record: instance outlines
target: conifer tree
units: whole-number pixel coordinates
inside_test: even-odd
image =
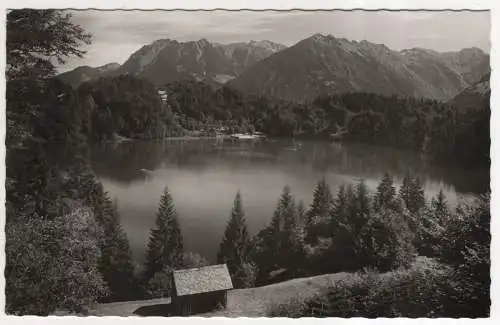
[[[338,189],[336,197],[333,202],[333,206],[330,212],[330,223],[333,230],[341,223],[345,222],[347,215],[348,198],[347,191],[345,184],[341,184]],[[351,189],[352,191],[352,186]]]
[[[177,218],[177,213],[171,196],[166,186],[160,200],[159,209],[156,218],[155,226],[151,231],[149,241],[147,247],[147,251],[145,269],[142,280],[146,283],[158,272],[160,272],[167,268],[175,269],[181,267],[183,262],[183,240],[180,227]]]
[[[379,211],[384,208],[394,208],[394,200],[396,195],[396,191],[394,186],[392,177],[386,172],[378,185],[374,200],[374,207],[375,211]]]
[[[411,206],[412,189],[413,179],[409,171],[408,171],[403,178],[401,188],[400,186],[399,195],[400,199],[402,200],[408,209],[410,209],[409,206]]]
[[[445,194],[444,193],[442,189],[440,189],[440,190],[435,198],[432,198],[431,203],[431,207],[434,212],[435,215],[439,224],[444,225],[448,220],[447,221],[449,214],[449,209]]]
[[[355,218],[357,214],[356,196],[352,184],[344,185],[343,183],[339,188],[332,212],[332,244],[329,259],[331,260],[335,260],[337,264],[333,268],[332,272],[336,272],[344,270],[354,270],[358,265],[355,248],[356,231],[355,226]]]
[[[296,224],[296,215],[295,200],[291,194],[289,186],[285,186],[282,193],[270,224],[270,231],[273,243],[270,248],[274,251],[275,260],[279,265],[284,266],[290,261],[291,255],[288,249],[289,249],[292,241],[293,232]]]
[[[425,201],[424,190],[419,178],[414,178],[408,172],[403,179],[402,185],[400,189],[399,195],[403,202],[405,203],[406,207],[410,212],[415,213],[419,211],[425,207]]]
[[[431,204],[424,209],[418,220],[416,232],[415,245],[421,255],[432,257],[435,256],[439,249],[439,245],[444,232],[448,225],[449,217],[449,212],[445,195],[441,189],[436,197],[431,199]]]
[[[359,240],[361,232],[366,226],[370,219],[370,200],[367,187],[365,183],[361,181],[353,188],[351,184],[346,187],[341,186],[337,195],[333,214],[339,219],[335,224],[332,241],[331,258],[337,261],[337,271],[342,270],[354,270],[363,264],[363,242]]]
[[[368,190],[364,181],[359,181],[354,190],[354,215],[349,216],[355,220],[359,220],[359,222],[363,222],[370,214],[370,204],[371,204],[369,195]]]
[[[297,223],[300,225],[304,226],[305,223],[306,213],[303,201],[302,200],[298,203],[297,208]]]
[[[104,279],[108,284],[110,290],[110,294],[106,300],[113,301],[124,300],[136,298],[138,288],[134,273],[134,267],[132,261],[132,254],[127,237],[121,225],[116,203],[112,204],[111,200],[107,197],[105,197],[107,217],[104,226],[104,234],[99,265],[99,269]]]
[[[241,287],[240,279],[237,277],[242,275],[243,264],[247,261],[247,256],[249,245],[249,237],[240,192],[238,191],[234,200],[234,204],[228,224],[225,231],[223,239],[218,252],[217,259],[218,263],[226,263],[236,287]]]
[[[269,225],[258,233],[253,240],[251,254],[251,258],[258,267],[256,278],[257,283],[262,284],[268,283],[269,276],[269,272],[277,268],[287,267],[287,263],[292,255],[290,248],[286,246],[286,241],[291,242],[291,237],[286,238],[287,234],[285,230],[285,219],[287,224],[287,228],[291,226],[290,217],[296,215],[294,199],[290,192],[290,188],[285,186],[279,200]]]
[[[426,203],[425,199],[424,188],[419,178],[415,178],[413,186],[414,200],[413,205],[414,203],[414,209],[415,211],[419,211],[425,207]]]
[[[316,221],[323,221],[327,219],[332,207],[333,197],[329,187],[325,179],[324,178],[317,182],[316,187],[313,192],[313,202],[307,214],[307,218],[306,222],[308,227]]]

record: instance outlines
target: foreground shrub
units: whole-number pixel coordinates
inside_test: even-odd
[[[365,268],[373,268],[380,272],[384,272],[403,267],[409,267],[415,258],[415,249],[412,242],[414,236],[408,225],[406,214],[388,209],[383,209],[369,216],[365,215],[338,225],[329,250],[322,249],[323,268],[319,271],[324,272],[356,271]],[[319,260],[316,253],[316,260]]]
[[[308,305],[306,300],[302,298],[298,297],[293,297],[287,302],[283,303],[279,303],[273,302],[269,307],[267,312],[267,316],[272,317],[282,317],[295,318],[306,317],[310,316],[308,313]]]
[[[361,266],[374,268],[380,272],[384,272],[402,267],[404,268],[409,267],[414,260],[415,254],[415,250],[412,243],[413,239],[413,235],[403,214],[387,209],[375,214],[370,217],[360,231],[357,238],[357,254],[361,259]]]
[[[441,262],[450,265],[453,270],[448,282],[450,294],[450,309],[454,309],[462,317],[485,317],[489,315],[491,302],[490,295],[490,243],[491,239],[490,228],[490,195],[479,196],[473,203],[460,205],[454,217],[454,222],[449,224],[442,236],[440,258]]]
[[[235,288],[250,288],[254,286],[256,282],[256,279],[258,270],[255,264],[250,262],[243,262],[239,268],[236,271],[233,277],[233,284]]]
[[[6,312],[10,314],[25,315],[47,315],[61,309],[77,313],[85,313],[88,306],[96,302],[98,298],[107,294],[107,288],[97,267],[100,253],[99,248],[99,241],[102,236],[102,230],[97,224],[92,213],[86,209],[80,208],[70,214],[50,220],[23,217],[6,224],[6,266],[5,270],[6,290]]]
[[[171,294],[173,274],[173,270],[169,267],[165,267],[162,271],[155,273],[153,277],[148,281],[147,288],[147,292],[150,298],[156,298],[169,297]]]
[[[338,317],[342,318],[359,317],[369,318],[386,317],[407,317],[411,318],[424,317],[454,317],[446,310],[447,300],[447,288],[444,284],[448,274],[444,271],[412,269],[414,270],[400,270],[382,274],[370,270],[363,273],[355,273],[347,280],[338,282],[316,297],[307,300],[293,299],[287,303],[271,305],[267,315],[274,317]]]
[[[187,252],[183,254],[183,267],[186,268],[196,268],[210,265],[209,261],[203,256],[197,253],[189,252]]]

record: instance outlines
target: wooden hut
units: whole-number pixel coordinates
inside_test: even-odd
[[[173,272],[172,299],[172,306],[177,315],[186,316],[198,313],[208,312],[217,308],[227,306],[227,291],[233,288],[232,282],[226,264],[222,264],[190,269],[178,270]]]

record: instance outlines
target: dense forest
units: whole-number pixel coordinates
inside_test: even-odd
[[[275,137],[327,137],[336,136],[344,141],[362,142],[408,149],[429,154],[439,160],[453,161],[471,166],[489,166],[489,103],[485,101],[480,102],[475,110],[457,110],[454,106],[432,100],[393,97],[364,93],[351,93],[321,96],[308,103],[294,103],[246,95],[227,87],[213,89],[204,83],[186,82],[177,82],[166,86],[169,97],[168,102],[173,113],[180,117],[179,121],[203,121],[210,125],[222,125],[233,124],[241,126],[245,129],[257,130]],[[470,150],[461,150],[465,144]]]
[[[333,138],[342,141],[360,142],[412,150],[430,155],[438,162],[456,163],[471,167],[489,167],[489,125],[490,111],[488,101],[479,101],[476,109],[461,110],[452,105],[431,100],[393,97],[364,93],[351,93],[321,96],[308,103],[295,103],[248,95],[227,87],[216,89],[202,82],[182,81],[166,85],[164,89],[168,95],[167,102],[162,102],[153,86],[146,81],[127,76],[102,78],[92,83],[83,84],[72,96],[78,109],[73,111],[75,121],[71,125],[81,124],[80,132],[88,139],[99,140],[112,138],[114,134],[132,138],[157,138],[190,134],[213,134],[217,130],[225,129],[228,133],[260,131],[271,137],[314,137]],[[70,121],[71,117],[56,115],[68,112],[54,107],[55,112],[41,125],[53,124],[57,121]],[[71,93],[69,86],[65,93]],[[464,145],[471,150],[463,150]]]
[[[198,83],[176,83],[165,86],[169,96],[168,105],[162,102],[152,84],[132,77],[105,78],[73,90],[55,78],[54,61],[64,62],[69,56],[83,56],[81,45],[90,43],[90,35],[72,23],[68,14],[57,10],[12,10],[7,14],[6,197],[6,313],[48,315],[60,309],[85,314],[94,303],[168,296],[172,269],[207,265],[202,256],[185,251],[173,199],[166,187],[159,203],[157,219],[147,244],[146,264],[139,270],[134,269],[129,242],[120,222],[117,206],[90,169],[85,150],[89,142],[105,140],[117,135],[133,138],[156,138],[214,124],[235,129],[260,130],[272,136],[328,135],[343,130],[347,131],[345,139],[409,148],[447,158],[454,157],[473,164],[489,164],[489,108],[457,113],[450,106],[432,101],[403,99],[366,94],[349,94],[321,97],[309,104],[297,104],[245,96],[229,88],[214,89]],[[342,187],[333,195],[324,181],[320,181],[313,194],[313,204],[308,208],[296,203],[290,188],[285,187],[269,225],[255,236],[247,233],[242,195],[237,194],[224,237],[221,241],[218,261],[227,263],[236,287],[249,287],[297,277],[328,272],[374,270],[381,272],[410,266],[416,254],[434,257],[454,269],[443,281],[431,275],[418,283],[418,292],[438,299],[443,304],[436,307],[425,301],[414,308],[433,308],[431,316],[486,316],[489,311],[489,196],[485,195],[451,212],[442,193],[429,203],[425,201],[419,180],[407,175],[398,193],[387,174],[375,193],[369,193],[363,182]],[[381,315],[392,315],[375,302],[386,293],[380,288],[373,296],[361,295],[350,288],[361,300],[370,298],[371,305],[358,301],[345,309],[336,308],[336,292],[333,288],[324,296],[322,315],[334,315],[339,310],[350,310],[355,315],[377,312]],[[49,145],[64,144],[64,159],[51,156]],[[408,305],[417,298],[415,292],[402,298]],[[317,301],[311,301],[301,310],[306,315]],[[462,144],[471,149],[461,153]],[[435,286],[439,286],[439,294],[434,295]]]
[[[479,101],[476,109],[457,109],[452,105],[431,100],[391,97],[365,93],[350,93],[335,95],[321,96],[308,103],[295,103],[247,95],[227,87],[216,89],[204,83],[187,81],[177,82],[164,86],[169,98],[165,103],[161,101],[156,89],[147,81],[128,76],[102,78],[91,83],[85,83],[76,90],[51,78],[43,94],[26,88],[23,96],[28,99],[17,103],[16,114],[43,101],[51,104],[35,118],[31,116],[33,136],[52,142],[72,143],[76,139],[81,138],[91,141],[112,140],[117,135],[129,138],[149,139],[190,134],[211,134],[224,128],[228,133],[260,131],[271,137],[315,137],[332,138],[342,141],[360,142],[412,150],[430,155],[438,162],[456,163],[471,167],[489,167],[489,125],[490,113],[488,101]],[[15,97],[20,95],[17,89],[10,87],[7,96],[14,106]]]

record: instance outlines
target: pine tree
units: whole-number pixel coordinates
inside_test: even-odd
[[[445,225],[448,220],[449,213],[449,209],[445,194],[444,193],[442,189],[440,189],[440,190],[435,198],[432,198],[431,203],[431,207],[433,211],[436,218],[440,225]]]
[[[340,187],[332,214],[338,219],[333,230],[332,247],[330,254],[331,258],[338,261],[337,270],[353,270],[358,269],[363,263],[363,244],[360,240],[360,234],[370,220],[371,210],[369,193],[365,183],[361,181],[353,188],[351,184],[346,187]]]
[[[323,221],[327,219],[332,207],[333,197],[329,187],[325,179],[324,178],[317,182],[316,187],[313,192],[313,202],[307,214],[307,218],[306,222],[308,227],[312,224],[314,224],[318,221]]]
[[[413,193],[414,197],[413,202],[415,212],[419,211],[424,208],[426,204],[424,190],[423,186],[419,178],[418,177],[414,179],[413,188]]]
[[[107,214],[104,226],[104,236],[101,248],[101,254],[99,264],[99,269],[104,279],[108,284],[110,291],[110,296],[106,299],[110,301],[126,300],[136,298],[138,288],[134,273],[134,267],[132,261],[132,254],[127,237],[121,225],[116,203],[112,204],[111,200],[107,197],[105,197],[107,208]]]
[[[399,195],[401,199],[405,204],[407,209],[412,213],[416,213],[425,207],[425,199],[423,186],[418,178],[413,178],[408,172],[403,179],[402,185],[400,189]]]
[[[361,181],[356,184],[354,191],[354,211],[354,215],[350,215],[350,218],[353,218],[354,221],[360,223],[364,222],[370,214],[370,209],[371,205],[370,198],[367,187],[364,181]]]
[[[171,196],[166,186],[161,197],[159,208],[156,218],[155,227],[151,231],[149,241],[147,247],[147,251],[145,269],[143,276],[144,283],[147,283],[156,273],[168,268],[175,269],[182,266],[183,256],[183,240],[180,227],[177,218],[177,213]]]
[[[243,265],[247,260],[247,256],[249,245],[249,240],[247,226],[244,214],[240,192],[238,191],[234,200],[234,204],[229,221],[224,234],[224,237],[220,246],[217,258],[218,263],[226,263],[236,287],[241,287],[242,284],[240,280],[236,275],[241,275]]]
[[[417,221],[415,244],[418,250],[420,255],[434,257],[438,251],[440,242],[444,231],[449,223],[449,212],[445,195],[441,189],[436,197],[431,199],[431,205],[424,208]]]
[[[298,203],[297,208],[297,223],[303,226],[304,226],[305,223],[306,213],[303,201],[302,200]]]
[[[400,267],[408,267],[414,259],[413,234],[405,220],[404,216],[390,209],[384,209],[379,212],[372,215],[360,229],[356,236],[356,257],[360,267],[372,267],[381,272],[385,272]]]
[[[348,196],[345,184],[341,184],[338,189],[336,198],[334,199],[333,206],[330,212],[330,224],[333,230],[341,223],[345,222],[347,217]],[[352,191],[352,186],[351,189]]]
[[[413,179],[410,173],[408,171],[403,178],[401,188],[400,186],[399,195],[400,199],[402,200],[408,209],[410,209],[411,204],[412,190]]]
[[[374,200],[374,207],[375,211],[379,211],[384,208],[394,208],[394,200],[396,195],[396,191],[394,186],[392,177],[386,172],[378,185]]]
[[[355,227],[355,222],[358,211],[355,192],[352,184],[345,185],[343,183],[339,188],[332,212],[332,244],[328,259],[336,261],[336,265],[333,268],[332,272],[338,272],[344,270],[355,270],[358,266],[358,261],[356,257],[355,245],[355,241],[357,234]]]
[[[286,266],[289,261],[290,261],[291,255],[288,250],[291,244],[294,229],[296,222],[296,215],[295,200],[291,194],[289,186],[285,186],[282,193],[270,224],[270,231],[273,242],[270,248],[273,250],[275,259],[274,260],[281,266]]]

